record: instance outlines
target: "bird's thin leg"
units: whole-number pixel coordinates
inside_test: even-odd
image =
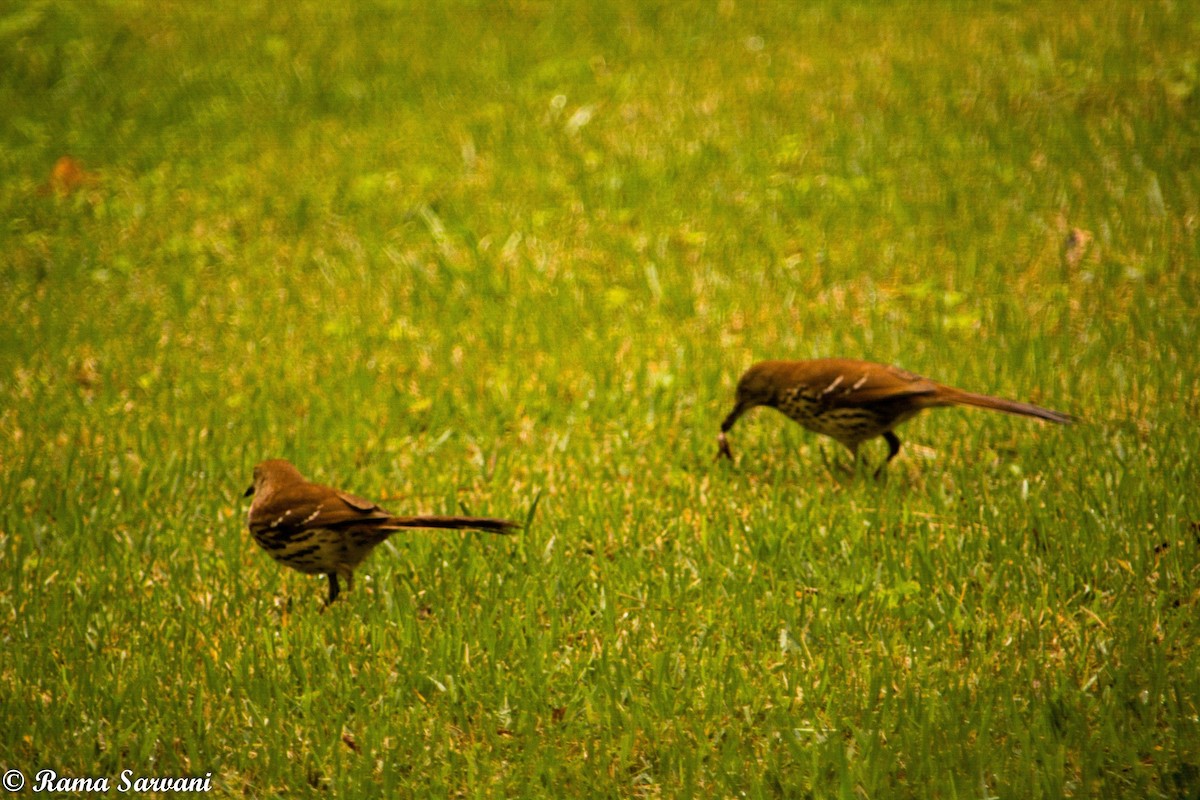
[[[889,452],[885,463],[890,462],[898,453],[901,446],[901,442],[897,436],[891,431],[887,431],[882,434],[889,447]]]
[[[336,573],[330,572],[327,576],[329,584],[329,594],[326,605],[327,606],[331,605],[339,595],[340,590],[338,581],[338,577]]]
[[[898,453],[900,449],[901,442],[897,436],[891,431],[885,431],[882,436],[888,444],[889,452],[883,464],[881,464],[874,474],[874,478],[880,478],[888,464]]]

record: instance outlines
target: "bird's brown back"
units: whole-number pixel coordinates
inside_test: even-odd
[[[250,508],[249,525],[253,533],[257,529],[286,529],[336,528],[350,524],[383,525],[393,516],[389,512],[374,503],[323,485],[306,482],[298,482],[275,488],[267,493],[259,493]]]
[[[756,370],[769,377],[777,400],[785,393],[799,389],[828,407],[852,406],[909,399],[923,407],[936,402],[937,395],[945,388],[936,382],[894,366],[852,359],[827,358],[802,361],[765,361],[755,365],[748,372]]]

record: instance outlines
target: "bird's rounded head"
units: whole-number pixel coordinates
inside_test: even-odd
[[[278,483],[297,481],[304,481],[303,476],[292,463],[284,459],[269,459],[261,462],[254,467],[252,485],[245,491],[244,496],[248,497],[259,492],[266,486]]]
[[[718,458],[725,457],[732,460],[732,454],[726,435],[740,417],[749,410],[761,405],[771,406],[776,403],[781,379],[781,368],[786,366],[786,362],[765,361],[754,364],[741,376],[736,389],[736,401],[733,409],[724,419],[718,439]]]
[[[770,361],[763,361],[754,364],[746,370],[739,380],[736,391],[737,404],[744,411],[759,405],[770,405],[776,401],[780,382],[788,362]]]

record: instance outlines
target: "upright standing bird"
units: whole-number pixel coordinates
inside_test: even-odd
[[[254,468],[253,483],[243,496],[254,496],[248,515],[248,527],[255,541],[280,563],[307,574],[326,574],[329,582],[328,606],[339,596],[339,578],[345,578],[347,590],[351,589],[353,572],[375,547],[399,530],[413,528],[471,529],[507,535],[520,527],[518,523],[504,519],[457,516],[396,516],[372,502],[332,488],[307,481],[294,465],[282,458],[262,461]]]
[[[940,384],[897,367],[850,359],[819,359],[804,361],[764,361],[752,365],[739,380],[736,393],[736,405],[723,422],[718,439],[718,456],[733,457],[725,436],[742,414],[758,405],[775,408],[807,429],[832,438],[844,445],[855,458],[860,443],[881,435],[888,442],[889,451],[885,465],[899,452],[901,442],[892,429],[925,409],[946,406],[971,406],[1038,418],[1060,424],[1071,423],[1073,418],[1065,414],[1026,403],[972,393]]]

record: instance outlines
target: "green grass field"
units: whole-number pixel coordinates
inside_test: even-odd
[[[1200,796],[1200,18],[1192,3],[741,3],[234,2],[17,0],[0,8],[0,301],[0,769],[70,776],[146,776],[211,775],[214,797],[1174,798]],[[1037,402],[1084,418],[1069,429],[968,409],[929,412],[901,429],[906,445],[882,482],[846,473],[847,453],[765,409],[733,430],[734,464],[712,460],[738,375],[756,359],[820,356],[882,360],[963,388]],[[396,537],[363,564],[352,592],[322,614],[326,581],[279,568],[247,535],[243,497],[254,463],[269,456],[400,511],[534,517],[517,538],[422,532]],[[50,174],[67,154],[85,171],[65,183]]]

